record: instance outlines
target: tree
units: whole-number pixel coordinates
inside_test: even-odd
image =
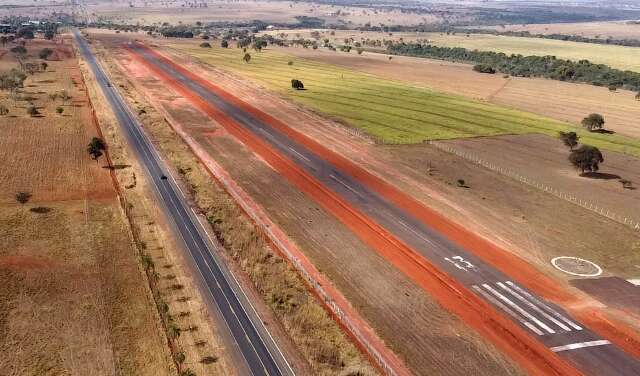
[[[30,199],[32,197],[31,193],[25,191],[21,191],[17,193],[16,193],[15,197],[17,202],[23,205],[27,203]]]
[[[473,67],[473,70],[477,72],[490,74],[494,74],[497,72],[496,71],[492,66],[485,64],[478,64]]]
[[[44,48],[39,51],[39,58],[45,60],[49,58],[52,54],[53,52],[54,51],[49,48]]]
[[[599,149],[593,146],[588,145],[584,145],[579,148],[574,150],[573,150],[569,156],[569,160],[575,168],[582,170],[580,171],[583,175],[585,171],[590,172],[595,172],[599,170],[599,164],[604,162],[603,156]]]
[[[28,108],[26,110],[28,115],[32,117],[33,117],[39,114],[39,112],[36,107],[35,105],[31,104],[30,105],[26,107]]]
[[[303,85],[302,81],[296,79],[292,79],[291,82],[292,89],[293,88],[297,90],[301,90],[304,89],[304,85]]]
[[[18,45],[20,46],[16,46],[10,49],[11,52],[18,56],[22,57],[27,54],[27,50],[24,46]]]
[[[34,35],[33,30],[30,29],[32,28],[19,28],[16,32],[16,36],[17,38],[30,39],[34,39]]]
[[[65,104],[69,99],[70,101],[71,97],[66,90],[61,90],[59,94],[59,96],[61,99],[63,104]]]
[[[1,36],[0,39],[0,43],[1,43],[4,48],[7,42],[8,42],[8,38],[5,36]]]
[[[44,34],[45,39],[50,40],[52,40],[53,39],[55,35],[55,31],[51,28],[50,28],[46,30]]]
[[[221,47],[224,48],[228,48],[228,41],[226,40],[222,40],[221,43]]]
[[[565,146],[569,147],[571,151],[572,151],[575,146],[577,146],[579,138],[581,138],[574,132],[566,132],[560,131],[559,133],[559,137]]]
[[[200,47],[205,48],[211,48],[211,47],[210,43],[206,42],[204,42],[200,44]]]
[[[596,113],[592,113],[581,121],[581,123],[584,127],[590,131],[593,131],[597,129],[601,129],[604,125],[605,121],[602,115]]]
[[[46,70],[48,67],[48,63],[47,63],[43,61],[44,62],[41,62],[40,66],[42,71],[46,71]]]
[[[103,140],[97,137],[93,137],[88,145],[87,150],[91,157],[93,159],[97,161],[103,155],[102,151],[106,150],[106,145]]]
[[[245,53],[243,57],[243,60],[248,64],[251,59],[251,55],[249,53]]]
[[[635,96],[636,101],[637,100],[640,100],[640,92],[638,92]]]
[[[59,105],[56,109],[56,111],[58,114],[62,114],[64,112],[64,108],[60,106]]]
[[[0,104],[0,115],[3,116],[7,115],[9,113],[9,109],[3,104]]]

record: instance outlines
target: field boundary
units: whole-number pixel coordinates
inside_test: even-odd
[[[481,166],[517,181],[547,193],[600,215],[624,225],[628,226],[633,229],[640,232],[640,221],[620,215],[602,206],[599,206],[590,201],[582,199],[543,183],[531,179],[511,170],[502,167],[491,162],[486,161],[474,154],[461,151],[451,146],[429,139],[426,143],[435,147],[438,149],[458,156],[477,165]]]

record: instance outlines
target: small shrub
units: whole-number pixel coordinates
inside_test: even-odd
[[[221,43],[221,47],[224,48],[228,48],[228,41],[226,40],[222,40]]]
[[[467,187],[466,183],[464,179],[458,179],[456,183],[458,187],[462,187],[465,188]]]
[[[174,354],[174,359],[178,364],[182,364],[185,361],[186,357],[184,353],[182,352],[176,352],[178,353]]]
[[[37,109],[34,105],[29,105],[26,110],[28,115],[32,117],[39,115],[39,111]]]
[[[9,110],[5,105],[1,104],[0,105],[0,115],[4,116],[8,114],[9,112]]]
[[[624,189],[633,189],[633,185],[632,181],[625,179],[620,179],[619,181]]]
[[[300,90],[304,89],[304,85],[303,85],[302,81],[301,81],[297,79],[292,79],[291,81],[291,85],[293,89]]]
[[[45,214],[51,212],[52,209],[51,208],[39,206],[39,207],[30,208],[30,211],[39,214]]]
[[[62,114],[64,112],[64,108],[60,106],[59,105],[56,109],[56,111],[58,114]]]
[[[25,204],[27,203],[32,196],[31,193],[24,191],[20,191],[22,192],[18,192],[15,196],[17,202],[24,205]]]
[[[290,60],[290,62],[289,60],[287,64],[290,66],[294,64],[293,61]]]
[[[473,67],[473,69],[474,71],[482,73],[490,74],[494,74],[497,72],[496,71],[492,66],[485,64],[478,64]]]
[[[211,48],[211,47],[210,43],[206,42],[204,42],[200,44],[200,47],[203,48]]]
[[[215,363],[220,359],[216,356],[206,356],[201,359],[201,363],[206,364],[211,364]]]

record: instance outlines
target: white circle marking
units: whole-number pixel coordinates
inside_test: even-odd
[[[552,265],[557,269],[568,274],[577,276],[586,277],[595,277],[601,275],[603,271],[601,267],[594,263],[590,261],[583,259],[575,257],[565,256],[559,256],[561,257],[556,257],[551,260]],[[595,273],[587,274],[571,272],[560,267],[557,263],[560,260],[567,260],[565,259],[575,260],[586,263],[592,265],[596,269]]]

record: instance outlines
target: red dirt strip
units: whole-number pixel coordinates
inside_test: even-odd
[[[435,267],[387,231],[365,216],[309,175],[293,162],[277,153],[264,141],[250,132],[157,67],[132,52],[132,56],[146,66],[173,88],[222,125],[231,134],[253,150],[297,187],[338,218],[364,242],[374,249],[426,291],[437,299],[441,305],[475,329],[534,374],[555,375],[576,375],[580,373],[519,327],[459,283]],[[275,119],[263,113],[181,67],[154,51],[149,52],[182,74],[222,97],[226,100],[279,130],[336,166],[355,177],[392,202],[465,247],[475,250],[478,242],[482,245],[477,253],[482,257],[486,251],[501,252],[508,260],[515,257],[443,218],[374,176]],[[520,259],[513,265],[501,261],[499,268],[519,272],[517,280],[521,280],[520,267],[525,271],[524,277],[533,276],[530,281],[540,281],[542,276]],[[559,292],[547,278],[551,292]]]

